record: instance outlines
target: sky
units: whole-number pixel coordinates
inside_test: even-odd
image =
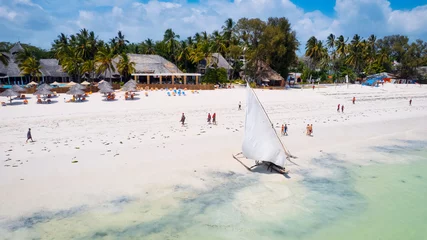
[[[120,29],[127,39],[132,42],[140,42],[148,38],[156,40],[162,39],[164,31],[170,28],[183,39],[198,32],[219,30],[227,18],[231,18],[236,21],[241,17],[266,19],[270,17],[285,17],[289,19],[303,48],[307,39],[313,36],[323,40],[331,33],[348,37],[358,34],[366,38],[373,33],[379,37],[394,34],[400,34],[407,35],[411,40],[420,39],[427,41],[427,0],[175,0],[169,1],[161,0],[0,0],[0,41],[29,43],[46,49],[50,48],[53,41],[61,32],[67,35],[74,34],[84,27],[94,32],[100,39],[107,40],[113,38]]]

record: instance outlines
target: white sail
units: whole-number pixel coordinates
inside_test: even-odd
[[[281,167],[285,166],[287,156],[285,150],[280,141],[267,115],[253,90],[247,84],[247,104],[246,108],[245,131],[242,152],[245,157],[253,160],[270,162]]]

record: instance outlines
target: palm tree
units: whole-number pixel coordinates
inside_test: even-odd
[[[120,56],[120,59],[117,65],[117,69],[118,71],[125,79],[127,82],[129,74],[131,74],[135,72],[135,62],[130,61],[129,57],[126,53],[122,53]]]
[[[75,36],[75,42],[77,50],[77,52],[82,59],[86,61],[86,60],[93,59],[96,53],[97,39],[93,31],[90,32],[86,29],[81,29],[79,33]]]
[[[77,81],[80,82],[81,73],[82,71],[82,67],[84,60],[80,57],[79,50],[76,48],[71,46],[67,46],[69,47],[66,47],[61,55],[60,62],[63,69],[66,72],[70,75],[77,77]]]
[[[89,79],[91,80],[95,77],[94,76],[96,69],[96,64],[95,60],[88,60],[84,62],[82,66],[82,72],[90,74],[89,75]]]
[[[365,41],[361,41],[361,37],[357,34],[355,34],[349,46],[349,54],[346,63],[352,65],[356,72],[359,74],[362,68],[363,58],[363,50],[366,43]]]
[[[344,57],[346,56],[346,52],[347,48],[346,47],[346,43],[348,39],[346,40],[343,35],[340,35],[336,41],[335,46],[336,44],[336,50],[340,57]]]
[[[0,48],[0,62],[4,64],[3,65],[7,66],[9,62],[10,59],[8,55],[7,56],[8,51],[7,50],[2,48],[1,50]]]
[[[24,61],[30,57],[34,57],[33,53],[27,48],[25,47],[23,48],[24,50],[17,53],[16,55],[15,62],[19,64],[19,63],[23,63]]]
[[[177,39],[181,38],[180,37],[180,36],[176,34],[171,30],[173,29],[167,29],[164,34],[164,40],[162,40],[166,43],[169,56],[172,61],[176,64],[176,51],[178,47],[179,43]]]
[[[307,41],[306,46],[306,51],[305,55],[311,59],[312,59],[315,66],[318,66],[319,63],[321,63],[321,61],[328,57],[327,49],[323,46],[323,42],[317,39],[317,38],[313,36]]]
[[[107,70],[110,74],[110,84],[112,81],[112,71],[116,71],[115,70],[113,63],[113,59],[115,58],[114,50],[112,49],[108,46],[104,46],[102,49],[98,50],[96,57],[95,55],[95,60],[98,65],[97,72],[100,73],[105,73]]]
[[[143,53],[146,54],[156,54],[154,43],[155,42],[151,39],[149,38],[142,43]]]
[[[34,57],[30,57],[26,59],[26,60],[19,64],[19,67],[23,75],[30,75],[33,81],[34,80],[42,75],[40,70],[41,68],[39,61],[37,61]]]
[[[121,31],[118,31],[118,35],[112,39],[110,41],[112,47],[115,54],[121,54],[125,52],[126,46],[129,42],[129,41],[125,39],[125,35],[123,35]]]
[[[231,44],[231,43],[233,36],[233,32],[235,24],[235,23],[232,18],[228,18],[225,22],[223,26],[222,27],[223,31],[223,35],[225,42],[226,48],[228,48]]]
[[[69,40],[67,36],[65,34],[61,33],[62,34],[58,35],[58,39],[54,40],[54,42],[52,46],[52,50],[55,54],[55,55],[59,60],[61,56],[66,50],[69,45]]]

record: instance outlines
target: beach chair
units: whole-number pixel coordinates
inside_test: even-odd
[[[48,105],[49,104],[52,102],[49,98],[47,101]]]
[[[1,105],[5,107],[6,105],[6,103],[5,102],[1,102]]]
[[[39,97],[37,100],[37,104],[42,104],[42,101]]]
[[[186,96],[186,94],[183,90],[182,95],[185,96]]]
[[[86,101],[86,97],[83,96],[81,100],[84,101]]]
[[[145,95],[147,98],[148,96],[148,92],[146,90]]]
[[[26,96],[25,95],[21,95],[20,99],[21,98],[22,99],[26,99]]]
[[[170,98],[171,94],[170,91],[169,93],[168,91],[167,94]]]
[[[134,100],[134,95],[136,94],[132,93],[130,96],[131,100]]]

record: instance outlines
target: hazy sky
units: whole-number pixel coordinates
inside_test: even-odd
[[[312,35],[324,40],[331,33],[350,37],[356,33],[364,37],[374,34],[380,37],[391,34],[404,34],[414,40],[418,38],[427,41],[427,0],[294,0],[207,0],[165,1],[151,0],[147,1],[131,0],[0,0],[0,41],[20,42],[29,43],[45,48],[50,48],[52,42],[61,32],[68,35],[75,33],[82,28],[87,28],[94,31],[101,39],[107,40],[115,36],[118,30],[122,31],[128,40],[132,42],[140,42],[148,38],[156,40],[161,39],[165,30],[170,27],[183,39],[197,32],[204,31],[210,32],[221,27],[227,18],[232,18],[236,21],[242,17],[267,19],[269,17],[288,17],[302,44]]]

